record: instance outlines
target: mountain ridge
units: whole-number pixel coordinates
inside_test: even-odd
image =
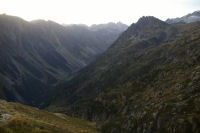
[[[105,43],[107,34],[112,32],[113,27],[107,28],[107,25],[94,26],[92,34],[87,26],[75,25],[68,27],[63,27],[52,22],[39,21],[34,22],[34,27],[27,31],[23,27],[29,27],[29,23],[17,21],[18,26],[2,26],[3,31],[12,31],[0,33],[0,46],[3,47],[0,51],[0,97],[6,98],[6,97],[28,100],[31,105],[40,107],[53,112],[61,113],[91,121],[96,122],[98,130],[102,133],[187,133],[199,133],[200,115],[200,46],[200,22],[180,23],[169,24],[152,16],[144,16],[134,23],[115,40],[113,44],[109,46],[107,50],[101,54],[97,55],[96,58],[83,68],[71,74],[71,70],[78,66],[87,62],[89,57],[101,49],[93,46],[90,39],[88,39],[88,34],[99,41],[105,39],[100,43]],[[57,125],[53,128],[46,125],[39,129],[41,122],[48,120],[43,112],[20,104],[10,110],[16,110],[25,109],[31,112],[25,111],[34,121],[39,116],[34,114],[43,114],[34,126],[29,124],[30,127],[36,127],[39,131],[45,129],[52,131],[58,130]],[[2,116],[0,113],[0,130],[10,130],[14,129],[8,125],[1,129],[1,118],[11,117],[4,112]],[[98,29],[106,28],[103,32],[93,33]],[[19,86],[13,89],[13,84],[17,85],[23,83],[24,86]],[[67,123],[59,123],[64,125],[61,129],[66,129]],[[54,114],[68,119],[69,117],[59,114]],[[77,126],[85,129],[85,125],[75,125]],[[17,42],[12,50],[12,42]],[[16,91],[15,96],[8,91]],[[6,106],[11,104],[0,101]],[[63,42],[70,42],[66,47]],[[95,129],[93,125],[90,129],[94,131]],[[44,67],[37,64],[45,64]],[[52,117],[52,113],[45,113],[50,115]],[[25,114],[22,111],[18,114]],[[68,75],[65,71],[70,71]],[[63,80],[58,83],[58,79]],[[74,121],[73,117],[70,121]],[[3,104],[0,104],[1,109]],[[62,76],[57,73],[63,74]],[[81,130],[80,132],[86,132]],[[15,99],[10,100],[16,101]]]
[[[109,46],[117,37],[121,33],[119,29],[119,31],[114,31],[108,32],[106,29],[101,31],[91,31],[91,30],[79,27],[68,26],[66,27],[58,24],[52,21],[46,21],[40,20],[33,22],[24,21],[24,20],[18,17],[9,16],[5,15],[0,15],[0,25],[1,29],[0,40],[0,78],[2,79],[0,87],[1,92],[0,97],[7,100],[16,101],[27,104],[30,104],[34,106],[38,105],[42,101],[41,99],[53,86],[59,82],[70,79],[74,72],[75,72],[88,64],[92,61],[100,54],[108,48]]]
[[[54,96],[50,103],[49,110],[56,110],[74,116],[78,116],[93,121],[99,122],[99,126],[102,133],[109,133],[113,132],[120,133],[126,133],[135,132],[139,133],[148,132],[171,132],[175,133],[180,132],[182,133],[191,132],[199,133],[200,129],[196,127],[188,126],[189,125],[198,125],[200,118],[197,114],[198,111],[196,101],[199,97],[199,89],[197,81],[199,76],[192,78],[192,73],[198,73],[199,69],[199,33],[200,23],[196,22],[187,24],[174,24],[170,25],[166,23],[152,18],[158,22],[149,27],[147,22],[139,31],[135,30],[131,32],[126,31],[136,28],[137,23],[132,25],[121,35],[126,34],[121,41],[117,41],[102,55],[94,62],[85,68],[81,70],[77,77],[70,81],[57,87],[63,89]],[[178,109],[180,104],[185,107]],[[180,113],[184,111],[186,115]]]
[[[177,23],[189,23],[193,22],[200,21],[200,11],[195,11],[192,13],[190,13],[184,16],[179,18],[180,17],[176,18],[168,19],[165,21],[170,24]]]

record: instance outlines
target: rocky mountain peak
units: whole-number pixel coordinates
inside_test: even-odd
[[[140,18],[136,24],[137,25],[146,26],[147,25],[152,26],[156,24],[166,24],[166,23],[152,16],[144,16]]]
[[[192,15],[196,15],[200,16],[200,10],[193,12]]]
[[[153,34],[162,29],[167,27],[169,25],[163,21],[156,18],[152,16],[144,16],[140,18],[137,22],[137,23],[134,24],[134,23],[118,38],[117,42],[122,42],[128,40],[132,38],[142,39],[143,37],[143,39]]]

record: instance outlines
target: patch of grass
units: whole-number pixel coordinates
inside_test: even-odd
[[[0,133],[97,133],[96,128],[96,124],[76,118],[70,117],[63,114],[55,113],[51,113],[43,110],[39,110],[39,109],[27,106],[17,103],[5,102],[7,101],[0,100],[0,109],[2,114],[9,114],[12,116],[4,121],[0,121]]]

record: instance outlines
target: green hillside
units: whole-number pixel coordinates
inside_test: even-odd
[[[81,120],[79,119],[70,117],[63,114],[55,113],[50,113],[46,111],[31,107],[27,106],[17,103],[7,102],[3,100],[0,100],[0,133],[97,133],[95,123],[90,122]]]

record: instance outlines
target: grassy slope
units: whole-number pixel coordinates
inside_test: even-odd
[[[75,118],[70,117],[63,114],[55,114],[35,108],[27,106],[17,103],[7,102],[3,100],[0,100],[0,133],[56,133],[94,133],[98,132],[96,130],[95,123],[93,123]],[[3,115],[8,115],[7,118],[3,118]]]

